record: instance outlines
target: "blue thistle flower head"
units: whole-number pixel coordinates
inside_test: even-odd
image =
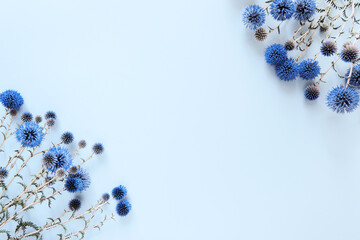
[[[110,194],[108,193],[104,193],[101,198],[101,199],[103,202],[107,202],[110,198]]]
[[[71,193],[79,192],[83,190],[84,186],[83,185],[83,181],[79,178],[66,178],[65,182],[65,186],[64,186],[67,191]]]
[[[319,97],[320,93],[319,87],[316,85],[311,85],[307,87],[306,86],[304,93],[304,95],[306,99],[311,101],[315,100]]]
[[[21,115],[21,120],[24,122],[31,122],[33,120],[33,116],[30,112],[26,112]]]
[[[69,204],[67,205],[69,205],[69,209],[72,211],[76,211],[80,209],[81,207],[81,203],[80,199],[75,198],[71,200],[70,200]]]
[[[45,165],[46,168],[51,172],[55,173],[57,169],[62,168],[65,170],[69,169],[69,168],[72,164],[72,156],[67,148],[61,147],[53,147],[55,148],[51,148],[45,155],[52,156],[56,159],[55,160],[52,164]]]
[[[357,108],[359,100],[359,96],[355,89],[351,87],[346,87],[342,85],[334,88],[330,92],[328,96],[327,97],[327,106],[332,110],[337,113],[347,113],[351,112]]]
[[[337,51],[337,46],[335,41],[326,41],[324,42],[323,42],[321,47],[320,50],[320,51],[323,56],[328,56],[326,57],[334,55]]]
[[[250,30],[255,30],[261,27],[265,22],[266,15],[264,9],[257,5],[251,5],[246,8],[244,13],[243,14],[243,22],[247,28],[252,29]]]
[[[2,167],[0,167],[0,180],[3,180],[7,178],[8,176],[8,170],[6,168]]]
[[[17,91],[13,90],[6,90],[0,94],[0,100],[4,107],[5,107],[11,110],[17,110],[23,105],[24,101],[22,96]]]
[[[119,187],[115,187],[112,191],[112,196],[117,200],[121,200],[126,196],[127,192],[127,191],[126,187],[125,187],[121,185]]]
[[[299,68],[297,63],[292,59],[288,59],[281,65],[276,66],[276,73],[279,78],[284,81],[290,81],[295,79],[298,74],[298,72]]]
[[[130,211],[132,207],[130,203],[127,201],[121,201],[123,202],[119,202],[116,207],[116,211],[119,216],[123,217],[127,215]]]
[[[341,59],[345,62],[352,62],[356,61],[359,57],[359,50],[357,46],[356,45],[348,44],[347,45],[346,44],[340,54]]]
[[[354,65],[350,79],[349,84],[352,86],[356,87],[360,87],[360,65],[358,64],[356,65]],[[346,76],[349,76],[350,74],[350,69],[349,69]],[[346,78],[346,82],[348,79],[349,78]]]
[[[82,181],[82,187],[80,191],[86,190],[90,185],[91,183],[90,177],[88,173],[84,169],[80,168],[78,168],[77,172],[73,174],[69,174],[67,178],[68,179],[74,178],[79,179]]]
[[[55,121],[57,117],[55,112],[53,111],[49,111],[45,113],[45,118],[46,120],[51,119],[55,119]]]
[[[293,0],[274,0],[272,4],[270,6],[270,13],[273,17],[275,19],[279,21],[290,19],[294,13],[294,5],[292,1]]]
[[[320,67],[318,63],[318,61],[314,61],[313,59],[309,59],[302,61],[299,65],[299,76],[306,80],[311,80],[317,77],[320,73]]]
[[[301,21],[305,21],[309,19],[314,15],[316,8],[316,4],[314,0],[297,0],[296,2],[295,0],[295,5],[294,18],[297,20]]]
[[[272,65],[280,65],[284,63],[287,58],[287,52],[285,48],[282,44],[273,44],[266,48],[265,53],[265,58],[266,62]]]
[[[73,134],[70,132],[66,132],[62,134],[61,139],[64,144],[69,144],[73,142],[74,138]]]
[[[92,147],[94,153],[98,155],[103,153],[104,149],[103,144],[99,143],[97,143],[93,145],[93,149]]]
[[[16,131],[16,137],[18,141],[22,146],[27,147],[35,147],[40,145],[43,139],[44,133],[43,134],[43,129],[37,124],[33,122],[25,122],[24,124],[20,125]]]

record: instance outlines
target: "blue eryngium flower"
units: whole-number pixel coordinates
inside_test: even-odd
[[[287,58],[287,52],[285,48],[282,44],[273,44],[266,48],[265,53],[265,58],[266,62],[272,65],[280,65],[284,63]]]
[[[355,89],[351,87],[346,87],[342,85],[337,87],[336,87],[332,90],[330,92],[328,96],[327,97],[327,104],[329,108],[335,112],[340,113],[348,113],[353,111],[358,105],[359,100],[359,96]]]
[[[16,131],[16,139],[20,142],[22,146],[27,147],[35,147],[40,145],[43,139],[44,133],[43,134],[43,130],[38,124],[31,122],[27,122],[21,125],[20,125]]]
[[[331,56],[337,52],[337,46],[335,41],[327,41],[323,42],[321,47],[320,50],[321,54],[324,56]]]
[[[346,44],[340,54],[341,59],[345,62],[352,62],[356,61],[359,57],[359,50],[357,46],[358,45]]]
[[[311,85],[307,87],[306,86],[304,93],[304,95],[306,99],[311,101],[315,100],[319,97],[320,93],[319,87],[316,85]]]
[[[69,192],[73,193],[82,191],[84,187],[83,185],[83,181],[79,178],[67,178],[65,181],[65,189]]]
[[[72,174],[69,174],[67,178],[68,179],[74,178],[79,179],[82,181],[82,186],[80,190],[81,191],[85,190],[90,186],[91,182],[89,174],[83,169],[81,168],[79,168],[76,173]]]
[[[62,168],[66,170],[72,165],[72,156],[69,152],[67,148],[61,147],[53,147],[55,148],[51,148],[45,155],[53,156],[55,159],[56,160],[52,163],[54,164],[48,164],[44,166],[51,172],[55,173],[57,169]]]
[[[316,4],[314,0],[297,0],[296,2],[295,0],[295,5],[294,18],[297,20],[301,21],[305,21],[309,19],[314,15],[316,8]]]
[[[246,8],[244,13],[243,14],[243,22],[246,26],[248,28],[252,30],[255,30],[259,28],[265,23],[265,19],[266,15],[264,9],[257,5],[251,5]]]
[[[113,199],[120,200],[122,199],[126,196],[127,192],[127,188],[121,185],[119,187],[115,187],[112,191],[112,196],[115,198]]]
[[[0,94],[0,100],[1,102],[4,106],[5,107],[11,110],[17,110],[23,105],[24,101],[21,95],[17,91],[11,90],[6,90]]]
[[[320,67],[318,63],[318,61],[314,61],[313,59],[309,59],[302,61],[299,65],[299,76],[306,80],[311,80],[317,77],[320,73]]]
[[[294,12],[294,5],[292,1],[293,0],[274,0],[270,7],[270,13],[273,17],[275,19],[281,21],[291,18]]]
[[[130,203],[127,201],[121,201],[123,202],[119,202],[116,207],[116,211],[118,215],[123,217],[127,215],[130,211],[132,207]]]
[[[295,79],[298,74],[298,64],[292,59],[288,59],[281,65],[276,66],[276,73],[279,78],[284,81],[290,81]]]
[[[354,65],[350,79],[349,84],[352,86],[356,87],[360,87],[360,65],[358,64],[356,65]],[[350,74],[350,69],[349,69],[346,76],[348,77]],[[348,79],[349,78],[346,78],[346,82]]]

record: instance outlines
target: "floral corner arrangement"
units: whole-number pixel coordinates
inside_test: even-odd
[[[341,82],[327,94],[327,106],[336,113],[348,113],[354,111],[359,104],[360,70],[358,41],[360,37],[360,3],[352,0],[273,0],[265,2],[264,7],[255,4],[247,7],[243,14],[243,22],[248,29],[254,31],[254,36],[257,41],[262,42],[266,40],[268,36],[274,32],[279,32],[284,22],[293,21],[298,25],[292,36],[287,36],[282,43],[273,43],[265,49],[265,59],[268,64],[274,66],[277,77],[281,80],[287,82],[293,81],[299,77],[307,82],[304,92],[304,97],[310,101],[318,100],[320,93],[320,84],[326,82],[327,75],[330,70],[335,70]],[[301,57],[313,47],[315,36],[321,39],[313,57],[305,59]],[[332,57],[332,61],[325,71],[321,72],[320,62],[323,59]],[[267,16],[271,16],[271,20],[279,22],[273,27],[264,28]],[[342,71],[337,66],[340,62],[347,65],[347,71]]]
[[[0,143],[0,154],[2,154],[0,166],[0,239],[11,239],[15,240],[26,239],[43,239],[46,231],[53,231],[55,236],[50,239],[66,239],[77,238],[82,239],[89,230],[96,228],[100,229],[105,222],[115,218],[116,214],[107,215],[104,207],[117,200],[115,211],[121,217],[127,216],[131,209],[131,205],[127,199],[127,189],[121,185],[113,188],[111,194],[105,192],[93,206],[83,206],[80,193],[88,189],[90,185],[90,177],[84,166],[87,162],[103,152],[105,147],[100,143],[94,143],[91,153],[87,158],[80,158],[80,154],[87,144],[85,140],[81,140],[77,143],[76,151],[71,151],[69,146],[74,145],[74,136],[70,131],[62,134],[57,145],[47,142],[47,136],[57,120],[57,116],[54,111],[49,111],[43,116],[34,116],[29,112],[20,113],[24,101],[22,96],[15,90],[6,90],[0,94],[0,101],[5,108],[4,115],[0,121],[0,128],[3,139]],[[46,220],[39,223],[34,222],[31,217],[40,206],[51,207],[54,203],[64,207],[64,211],[58,216],[48,216]],[[85,224],[79,229],[68,231],[68,227],[73,225],[74,221],[81,221]],[[57,197],[67,192],[69,197],[66,203],[57,201]],[[4,145],[16,145],[16,150],[11,150],[11,154],[5,154]],[[36,173],[23,170],[30,169],[30,164],[40,163]],[[81,211],[82,207],[87,210]]]

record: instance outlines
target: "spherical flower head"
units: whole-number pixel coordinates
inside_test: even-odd
[[[76,173],[72,174],[69,174],[67,178],[69,179],[73,178],[80,179],[82,182],[82,187],[80,191],[86,190],[89,186],[90,186],[91,182],[89,174],[84,170],[85,169],[79,168]]]
[[[292,59],[288,59],[281,65],[276,66],[276,73],[279,78],[284,81],[290,81],[295,79],[298,74],[298,64]]]
[[[247,28],[252,29],[250,30],[255,30],[261,27],[265,22],[266,15],[264,9],[257,5],[251,5],[246,8],[244,13],[243,14],[243,22]]]
[[[130,211],[132,207],[130,203],[127,201],[121,201],[123,202],[119,202],[116,207],[116,211],[118,215],[123,217],[127,215]]]
[[[321,54],[324,56],[330,56],[334,55],[337,51],[337,47],[336,42],[332,41],[327,41],[323,42],[321,47],[320,50]]]
[[[59,179],[60,178],[64,177],[66,173],[66,172],[63,168],[59,168],[58,170],[57,168],[56,175]]]
[[[259,28],[256,30],[255,31],[254,36],[257,41],[261,42],[265,41],[268,35],[268,33],[266,29],[262,27],[260,28]]]
[[[67,178],[65,181],[65,186],[64,186],[67,191],[71,193],[79,192],[83,190],[83,181],[79,178]]]
[[[55,119],[55,121],[57,117],[55,112],[53,111],[49,111],[45,113],[45,118],[46,120],[51,119]]]
[[[17,110],[23,105],[24,101],[22,96],[17,91],[11,90],[6,90],[0,94],[0,100],[4,107],[9,109],[12,110]]]
[[[55,124],[55,119],[54,119],[50,118],[52,119],[48,119],[46,123],[49,127],[53,127]]]
[[[345,45],[340,55],[341,59],[345,62],[353,62],[359,58],[359,50],[357,46],[352,44],[349,44]]]
[[[69,204],[67,205],[69,205],[69,209],[72,211],[76,211],[80,209],[81,205],[81,201],[79,199],[75,198],[71,200],[70,200]]]
[[[294,13],[294,5],[292,1],[293,0],[274,0],[272,4],[270,6],[270,13],[273,17],[275,19],[279,21],[283,21],[291,18]]]
[[[22,146],[27,147],[35,147],[40,145],[43,139],[44,133],[43,134],[43,130],[38,124],[31,122],[25,122],[24,124],[20,125],[16,131],[16,137],[18,141],[19,142],[20,142]]]
[[[44,156],[48,154],[54,156],[55,160],[54,164],[46,166],[45,164],[45,166],[49,171],[55,173],[57,169],[62,168],[66,170],[72,165],[72,156],[66,148],[62,147],[53,147],[55,148],[51,148]]]
[[[288,40],[284,45],[285,49],[288,51],[292,51],[295,47],[295,42],[292,40]]]
[[[295,0],[295,5],[294,18],[299,21],[306,21],[311,18],[314,14],[316,9],[316,4],[314,0],[297,0],[296,2]]]
[[[104,193],[101,198],[101,199],[103,202],[107,202],[110,198],[110,194],[108,193]]]
[[[70,132],[66,132],[62,134],[61,139],[64,144],[69,144],[73,142],[74,138],[73,134]]]
[[[77,173],[78,169],[77,166],[73,166],[71,167],[70,167],[69,171],[72,175],[73,174]]]
[[[35,123],[39,124],[40,123],[42,122],[42,117],[40,116],[36,116],[35,119]]]
[[[328,96],[327,97],[327,104],[330,109],[337,113],[347,113],[351,112],[357,108],[359,100],[359,96],[355,89],[351,87],[346,87],[342,85],[337,87],[336,87],[332,90],[330,92]]]
[[[309,86],[305,88],[304,95],[306,99],[311,101],[315,100],[319,97],[320,93],[319,87],[316,85],[309,85]]]
[[[127,192],[127,191],[126,187],[125,187],[121,185],[119,187],[115,187],[112,191],[112,196],[117,200],[121,200],[126,196]]]
[[[101,143],[97,143],[93,145],[93,149],[92,147],[94,153],[97,154],[102,154],[104,150],[104,148],[102,144]]]
[[[0,180],[3,180],[7,178],[8,176],[8,170],[6,168],[0,167]]]
[[[320,73],[320,67],[318,63],[318,61],[314,61],[313,59],[309,59],[302,61],[299,65],[299,76],[306,80],[311,80],[317,77]]]
[[[54,154],[50,152],[46,152],[43,157],[42,159],[43,163],[44,166],[49,169],[50,168],[55,168],[55,163],[56,165],[57,160]]]
[[[280,65],[284,63],[287,58],[287,52],[284,46],[280,44],[273,44],[266,48],[265,53],[265,58],[266,62],[272,65]]]
[[[21,115],[21,120],[24,122],[31,122],[33,119],[33,117],[31,113],[30,112],[26,112]]]
[[[79,148],[85,148],[87,145],[86,141],[84,140],[80,140],[78,143]]]
[[[358,64],[356,65],[354,65],[353,68],[349,83],[351,85],[349,86],[360,87],[360,65]],[[350,76],[350,69],[349,69],[346,76]],[[346,78],[346,82],[348,79],[349,78]]]
[[[10,111],[10,115],[14,117],[17,115],[18,111],[18,110],[13,109],[11,110]]]

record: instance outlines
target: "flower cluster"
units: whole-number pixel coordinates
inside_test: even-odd
[[[56,145],[45,140],[58,119],[54,111],[48,111],[42,116],[36,114],[35,118],[31,112],[24,112],[18,115],[24,102],[22,95],[15,90],[6,90],[0,94],[0,100],[5,108],[5,113],[0,122],[0,129],[2,129],[3,141],[0,142],[0,153],[5,154],[3,148],[13,135],[19,145],[9,157],[4,156],[0,170],[0,231],[1,239],[25,239],[31,238],[38,239],[43,239],[44,233],[48,231],[56,231],[51,233],[59,236],[59,239],[81,238],[88,231],[94,228],[100,228],[106,222],[114,218],[116,214],[122,217],[128,215],[131,209],[131,203],[126,199],[127,189],[123,186],[115,187],[112,191],[112,199],[108,193],[103,194],[95,204],[87,207],[84,212],[78,214],[84,204],[82,193],[91,186],[90,174],[85,168],[86,163],[90,160],[104,152],[104,146],[100,143],[95,143],[90,150],[89,156],[85,158],[80,157],[86,149],[87,144],[85,140],[81,140],[76,143],[73,133],[66,131],[61,135]],[[65,208],[64,213],[59,216],[49,216],[48,221],[42,225],[38,225],[31,220],[31,214],[28,214],[28,210],[35,208],[43,202],[47,202],[48,206],[51,207],[57,196],[67,191],[71,197]],[[104,214],[104,206],[110,204],[112,200],[118,201],[112,215],[99,221],[95,216]],[[71,232],[61,231],[73,222],[78,220],[85,221],[85,228]],[[41,167],[36,174],[24,170],[32,162],[41,163]],[[18,193],[13,185],[16,181],[24,188]]]
[[[265,50],[265,61],[274,67],[277,76],[281,81],[289,82],[299,78],[305,80],[304,98],[312,102],[320,97],[320,83],[323,83],[328,73],[333,69],[340,77],[340,82],[335,85],[339,85],[329,92],[326,99],[328,107],[336,113],[348,113],[354,111],[357,107],[359,102],[359,98],[357,90],[360,86],[360,53],[357,42],[360,37],[360,28],[359,13],[360,3],[352,0],[343,1],[329,0],[269,0],[264,7],[257,5],[251,5],[246,8],[243,14],[243,22],[247,28],[254,31],[254,38],[260,42],[265,41],[271,33],[276,30],[280,34],[281,25],[285,22],[290,21],[294,22],[299,25],[291,37],[286,37],[283,43],[276,43],[270,44]],[[330,66],[322,73],[319,60],[330,57],[335,57]],[[318,48],[316,54],[312,57],[303,60],[305,54],[314,45]],[[276,27],[268,27],[268,31],[264,26],[267,21],[267,16],[271,17],[268,24],[275,23]],[[347,72],[342,72],[337,68],[338,64],[347,65]],[[314,42],[316,34],[320,35],[321,41],[318,47]]]

